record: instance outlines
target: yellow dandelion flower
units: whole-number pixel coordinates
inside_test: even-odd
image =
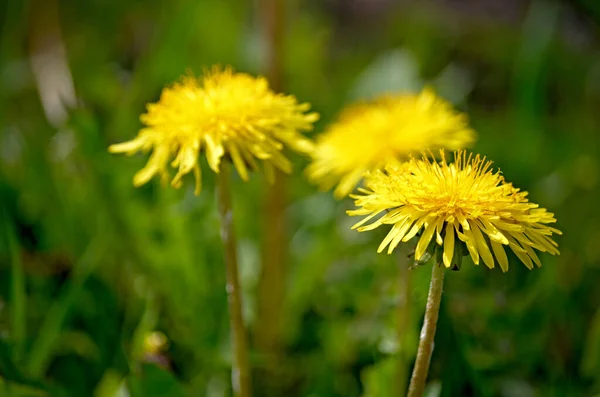
[[[440,98],[430,89],[425,89],[418,95],[407,94],[382,96],[371,103],[353,105],[344,110],[337,121],[317,138],[315,149],[312,153],[312,162],[307,169],[308,176],[312,181],[320,184],[322,189],[327,190],[337,184],[334,194],[338,199],[348,195],[360,181],[364,172],[380,168],[407,160],[410,155],[426,150],[441,148],[455,150],[463,148],[474,142],[476,133],[469,128],[467,116],[454,110],[451,104]]]
[[[218,174],[222,157],[230,158],[243,181],[248,179],[248,168],[257,169],[257,160],[262,160],[267,176],[272,175],[273,167],[289,173],[291,169],[291,162],[281,153],[284,145],[304,154],[312,150],[313,144],[299,132],[313,129],[312,125],[318,118],[317,113],[307,113],[310,104],[299,104],[295,97],[273,93],[264,77],[255,78],[245,73],[234,73],[232,69],[215,68],[200,78],[188,76],[172,86],[164,89],[158,102],[147,105],[147,112],[140,117],[144,126],[133,140],[109,146],[109,152],[133,154],[139,151],[153,151],[146,166],[134,176],[134,185],[139,186],[147,182],[156,174],[167,176],[167,163],[174,157],[171,166],[179,169],[172,181],[173,187],[180,187],[182,176],[193,171],[196,179],[196,194],[200,193],[201,181],[198,157],[205,151],[209,167]]]
[[[442,149],[440,163],[425,155],[420,159],[412,159],[400,166],[388,166],[384,171],[378,170],[365,175],[366,189],[359,189],[361,194],[353,196],[356,205],[359,209],[348,211],[348,215],[368,215],[352,227],[361,231],[371,230],[383,225],[392,225],[392,228],[378,248],[379,253],[387,247],[390,254],[401,241],[406,242],[421,232],[415,251],[415,260],[420,260],[434,249],[436,244],[445,266],[450,267],[460,242],[464,243],[475,264],[479,264],[480,256],[489,268],[493,268],[496,260],[504,272],[508,270],[508,260],[504,249],[507,245],[529,269],[533,268],[532,260],[538,267],[542,265],[534,249],[552,254],[559,254],[557,243],[552,238],[552,234],[562,234],[560,231],[547,225],[556,221],[553,214],[535,204],[528,201],[527,192],[521,191],[505,181],[499,171],[493,173],[490,162],[485,157],[466,155],[465,151],[454,152],[455,162],[448,164]]]

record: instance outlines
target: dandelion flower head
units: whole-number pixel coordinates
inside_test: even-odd
[[[256,78],[244,73],[235,73],[229,68],[223,69],[216,67],[202,77],[186,76],[179,82],[163,90],[158,102],[147,105],[147,112],[140,117],[144,126],[133,140],[109,146],[110,152],[133,154],[139,151],[153,151],[147,165],[134,176],[134,186],[141,186],[157,174],[168,178],[167,166],[169,162],[178,170],[172,181],[173,187],[180,187],[183,175],[193,172],[196,179],[196,194],[200,193],[201,179],[198,159],[201,153],[205,153],[210,168],[218,173],[221,160],[225,157],[231,159],[242,180],[248,180],[248,168],[254,169],[258,168],[257,160],[262,161],[266,175],[271,176],[275,167],[285,172],[291,172],[291,162],[281,153],[285,146],[302,153],[310,152],[314,144],[300,133],[311,129],[318,117],[317,113],[306,113],[310,105],[297,103],[296,97],[273,93],[264,77]]]
[[[501,174],[492,170],[491,162],[479,156],[460,151],[454,153],[455,161],[448,165],[445,154],[441,150],[441,161],[437,162],[426,154],[420,159],[412,158],[401,166],[389,166],[384,170],[378,170],[365,175],[366,188],[358,190],[361,194],[352,196],[358,209],[347,211],[349,215],[367,216],[352,227],[361,231],[371,230],[383,225],[392,225],[391,229],[378,248],[379,253],[387,247],[390,254],[400,242],[406,242],[417,235],[418,239],[415,251],[415,259],[419,260],[437,246],[437,250],[442,253],[442,261],[446,267],[451,267],[455,248],[464,243],[475,264],[479,264],[480,257],[489,268],[494,268],[496,260],[503,271],[508,271],[508,261],[505,248],[509,247],[522,262],[530,269],[541,264],[535,250],[552,254],[559,254],[557,243],[552,238],[552,234],[563,234],[558,230],[547,225],[556,222],[553,214],[528,200],[527,193],[506,182]]]
[[[312,162],[307,169],[308,177],[326,190],[337,184],[334,194],[338,199],[348,195],[361,180],[363,173],[407,160],[411,154],[417,154],[424,150],[443,148],[453,150],[464,148],[475,141],[475,132],[469,128],[467,116],[454,110],[451,104],[437,96],[431,89],[426,88],[419,94],[385,95],[370,103],[351,105],[342,112],[338,120],[317,138],[315,149],[312,153]]]

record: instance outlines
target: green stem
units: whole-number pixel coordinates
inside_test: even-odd
[[[270,84],[274,91],[278,91],[282,90],[283,76],[283,56],[285,29],[285,0],[260,0],[260,4],[262,13],[261,17],[263,26],[265,30],[266,48],[267,48],[266,55],[267,60],[266,65],[267,76]]]
[[[397,374],[397,395],[402,396],[406,394],[406,390],[408,374],[408,363],[409,359],[407,349],[408,335],[410,331],[410,309],[411,305],[410,298],[411,272],[409,270],[410,262],[408,256],[409,244],[401,244],[398,248],[398,285],[397,328],[398,355]]]
[[[273,184],[267,187],[264,199],[264,214],[262,250],[262,265],[257,288],[257,313],[254,332],[254,339],[257,351],[260,352],[263,365],[261,373],[261,388],[266,395],[280,395],[283,391],[279,390],[282,379],[281,375],[284,322],[285,294],[289,238],[286,229],[285,209],[287,204],[286,191],[286,177],[281,171],[275,171]],[[272,89],[277,93],[283,89],[285,22],[285,0],[259,0],[260,21],[263,28],[266,52],[264,69]]]
[[[423,395],[428,373],[434,345],[434,340],[441,299],[445,267],[439,264],[433,264],[432,275],[422,330],[421,329],[420,340],[415,365],[413,371],[408,393],[408,397],[419,397]]]
[[[251,386],[250,371],[248,361],[248,346],[245,326],[243,320],[241,295],[238,272],[236,238],[234,232],[230,185],[229,186],[230,164],[223,161],[217,180],[217,197],[219,212],[221,219],[221,237],[224,247],[224,259],[225,263],[230,326],[232,350],[233,355],[232,366],[232,387],[234,397],[251,397]]]

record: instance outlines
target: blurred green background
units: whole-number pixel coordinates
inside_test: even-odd
[[[267,71],[265,30],[259,1],[186,0],[158,1],[2,0],[0,12],[0,396],[230,396],[230,354],[224,274],[212,175],[203,161],[204,191],[195,198],[191,178],[182,190],[163,189],[157,180],[136,190],[130,183],[135,172],[147,158],[108,155],[107,145],[134,137],[147,102],[157,101],[161,88],[189,70],[198,73],[214,64],[228,64],[255,75]],[[310,104],[322,116],[314,131],[317,135],[345,104],[386,91],[418,90],[427,83],[469,115],[480,138],[474,150],[493,159],[509,181],[530,192],[531,199],[557,214],[561,257],[541,256],[544,267],[530,271],[512,257],[509,273],[465,263],[461,271],[448,273],[430,375],[429,396],[590,396],[600,394],[600,247],[599,176],[600,78],[600,5],[597,1],[447,0],[414,2],[383,0],[290,0],[285,2],[283,90]],[[375,254],[385,230],[360,234],[349,229],[353,222],[344,212],[353,205],[349,199],[340,202],[310,186],[302,172],[307,160],[295,156],[296,172],[287,179],[286,227],[289,249],[285,268],[282,331],[269,355],[252,344],[255,396],[352,396],[385,397],[394,395],[399,347],[397,335],[398,270],[396,257]],[[261,282],[265,178],[255,174],[246,185],[235,176],[233,187],[245,312],[252,342],[258,338],[257,296],[274,287]],[[404,349],[410,361],[415,353],[430,273],[428,267],[412,271],[410,314],[412,321]],[[164,335],[168,342],[151,344],[157,335]]]

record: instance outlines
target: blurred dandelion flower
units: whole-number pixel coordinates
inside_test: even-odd
[[[507,245],[529,269],[533,268],[532,260],[538,267],[542,265],[533,249],[558,255],[557,243],[552,239],[552,234],[562,234],[560,231],[547,225],[556,221],[553,214],[535,204],[528,201],[527,192],[521,191],[505,181],[499,171],[493,172],[486,158],[460,151],[454,153],[455,162],[448,164],[443,150],[441,150],[441,161],[437,162],[427,155],[420,159],[413,158],[399,166],[388,166],[385,171],[379,170],[365,174],[366,189],[359,189],[360,195],[352,195],[359,209],[348,211],[349,216],[368,215],[352,227],[361,231],[371,230],[385,224],[394,225],[378,248],[378,253],[388,247],[388,253],[392,252],[401,241],[406,242],[421,232],[415,251],[415,257],[417,261],[433,250],[436,242],[445,267],[451,267],[455,252],[463,252],[458,245],[465,244],[475,264],[479,264],[480,256],[489,268],[493,268],[496,260],[503,271],[508,271],[508,260],[504,249]]]
[[[442,148],[454,150],[464,148],[475,141],[475,132],[469,128],[467,116],[454,110],[451,104],[440,98],[430,89],[424,89],[420,94],[414,95],[405,94],[393,96],[389,95],[380,97],[371,103],[351,105],[341,113],[337,122],[330,126],[328,130],[317,138],[315,149],[312,153],[312,162],[306,170],[309,178],[320,185],[325,190],[337,185],[334,194],[339,199],[349,194],[360,181],[364,172],[381,168],[407,160],[410,155],[424,150]]]
[[[317,113],[307,113],[310,104],[299,104],[295,97],[273,93],[264,77],[255,78],[245,73],[234,73],[232,69],[215,67],[200,78],[189,76],[183,77],[181,81],[164,89],[158,102],[147,105],[147,112],[140,117],[145,126],[133,140],[109,146],[109,152],[133,154],[139,151],[153,151],[146,166],[135,175],[133,183],[137,187],[147,182],[157,173],[167,178],[167,165],[173,155],[171,166],[179,169],[172,181],[173,187],[180,187],[182,176],[193,171],[196,181],[195,194],[200,193],[201,179],[198,158],[205,151],[209,167],[218,174],[221,160],[226,156],[231,159],[242,179],[248,180],[248,168],[257,169],[257,160],[263,160],[265,173],[270,177],[275,167],[285,172],[291,172],[291,162],[281,153],[284,145],[304,154],[312,150],[314,144],[298,131],[312,130],[312,124],[319,118]]]

